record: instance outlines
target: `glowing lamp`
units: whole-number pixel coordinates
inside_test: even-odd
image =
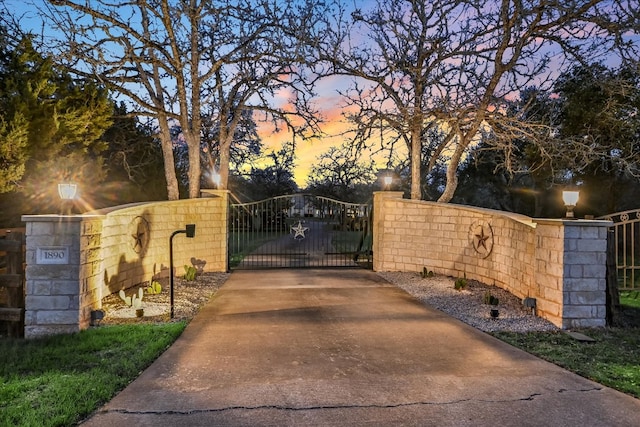
[[[385,176],[384,176],[383,180],[385,188],[385,189],[389,189],[393,181],[393,177],[391,175],[387,175]]]
[[[71,200],[75,198],[76,196],[77,189],[77,185],[76,184],[68,183],[62,183],[58,184],[58,191],[59,197],[63,200]]]
[[[566,218],[574,218],[574,214],[573,210],[577,204],[579,197],[579,191],[563,191],[562,195],[563,201],[567,209],[566,214]]]

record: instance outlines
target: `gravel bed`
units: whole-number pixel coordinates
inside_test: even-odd
[[[106,317],[99,323],[104,325],[113,324],[138,323],[147,323],[188,320],[194,317],[203,305],[208,302],[229,277],[229,273],[205,273],[200,275],[193,281],[187,281],[182,278],[176,277],[174,281],[174,318],[170,320],[170,288],[167,280],[163,281],[163,288],[161,294],[153,295],[146,293],[147,282],[126,290],[125,295],[137,294],[139,286],[145,288],[142,306],[144,310],[144,317],[136,318],[136,310],[125,305],[116,292],[102,300],[102,308]]]
[[[378,272],[379,276],[407,292],[424,304],[442,311],[476,328],[486,332],[510,331],[514,332],[549,331],[559,330],[553,324],[533,314],[523,306],[520,300],[505,290],[470,280],[465,288],[459,291],[454,289],[455,278],[438,275],[428,278],[422,278],[419,273],[403,272]],[[190,283],[178,277],[175,281],[175,314],[174,321],[189,319],[212,297],[230,275],[226,273],[205,273]],[[160,295],[144,295],[143,304],[145,312],[143,318],[136,318],[134,308],[125,306],[116,293],[102,300],[105,317],[100,324],[112,324],[169,321],[169,291],[167,285]],[[498,319],[491,318],[489,313],[492,306],[483,303],[486,291],[499,299],[498,309],[499,315]],[[125,291],[127,295],[137,292],[137,287]]]
[[[532,314],[531,310],[524,307],[521,300],[503,289],[494,286],[490,286],[473,280],[468,280],[467,285],[463,290],[454,289],[455,278],[447,276],[438,275],[423,279],[419,273],[401,272],[378,272],[379,276],[402,289],[426,305],[433,307],[474,327],[486,332],[493,332],[508,331],[512,332],[555,331],[559,329],[548,321]],[[486,291],[499,299],[499,305],[491,306],[484,303]],[[499,318],[490,317],[490,309],[496,307],[499,311]]]

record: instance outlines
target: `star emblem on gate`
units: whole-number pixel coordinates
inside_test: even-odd
[[[291,226],[291,231],[295,233],[293,238],[297,240],[299,239],[303,239],[307,236],[305,236],[305,231],[307,231],[309,227],[305,227],[301,224],[300,220],[297,225],[295,227]]]

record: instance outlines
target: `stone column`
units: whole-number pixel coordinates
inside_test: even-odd
[[[372,242],[373,260],[373,271],[381,271],[383,268],[385,256],[385,215],[388,211],[388,207],[385,203],[391,199],[402,199],[403,192],[399,191],[380,191],[378,192],[374,192],[373,205],[373,224],[372,228],[373,238]],[[387,232],[393,232],[392,228],[391,230],[387,230]]]
[[[26,259],[25,338],[30,338],[61,333],[72,333],[80,330],[80,241],[81,217],[53,215],[29,215],[22,218],[26,225]]]
[[[563,292],[563,328],[596,327],[606,327],[606,279],[607,237],[608,227],[613,224],[608,221],[600,221],[580,220],[578,221],[564,221]]]

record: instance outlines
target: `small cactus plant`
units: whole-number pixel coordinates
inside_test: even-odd
[[[421,273],[420,274],[423,279],[425,278],[429,278],[434,277],[435,273],[433,271],[429,270],[425,267],[423,267],[423,269]]]
[[[142,301],[144,293],[143,288],[139,288],[137,296],[135,293],[130,296],[126,296],[125,291],[120,289],[119,295],[126,305],[134,308],[138,309],[142,308]]]
[[[162,286],[158,281],[152,280],[149,287],[147,287],[147,293],[152,294],[160,294],[162,291]]]
[[[455,280],[454,285],[454,289],[458,290],[459,291],[463,289],[467,286],[467,279],[465,278],[459,278]]]
[[[186,265],[184,266],[185,272],[184,279],[188,281],[192,281],[195,280],[197,274],[197,270],[195,267]]]

